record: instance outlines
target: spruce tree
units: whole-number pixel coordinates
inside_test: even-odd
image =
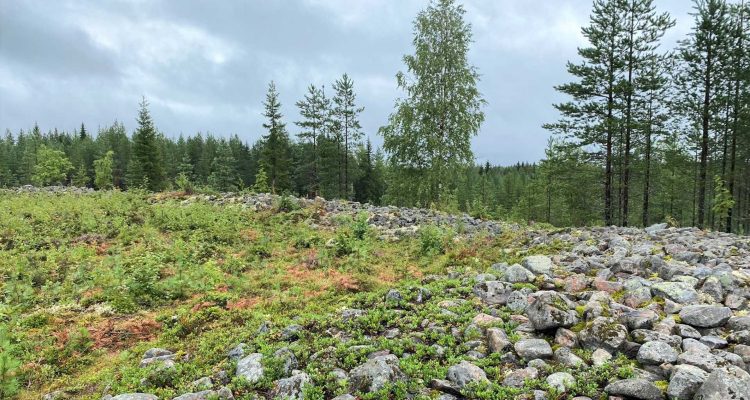
[[[361,203],[366,203],[379,204],[383,191],[383,183],[376,164],[377,160],[374,157],[370,140],[368,139],[365,146],[360,148],[358,158],[358,162],[360,174],[354,183],[354,200]]]
[[[224,192],[233,191],[237,190],[239,181],[239,177],[237,173],[237,164],[229,145],[225,140],[221,140],[217,149],[216,155],[213,160],[211,166],[211,173],[208,178],[209,185],[216,190]]]
[[[269,85],[268,90],[264,104],[265,110],[264,115],[268,121],[262,125],[267,130],[267,134],[263,138],[263,146],[260,163],[268,177],[270,188],[272,193],[282,192],[290,188],[290,161],[289,140],[284,123],[282,122],[281,105],[278,98],[278,94],[273,80]]]
[[[131,157],[128,174],[128,187],[139,187],[154,191],[158,191],[164,188],[164,169],[161,152],[158,145],[156,128],[155,128],[148,109],[148,103],[144,97],[141,102],[137,120],[138,126],[132,138],[132,148]]]
[[[416,204],[424,206],[443,203],[443,196],[448,200],[457,187],[459,171],[472,163],[471,138],[477,134],[484,119],[482,108],[484,101],[477,88],[479,77],[476,68],[469,64],[468,56],[469,46],[472,41],[471,27],[464,19],[465,9],[452,0],[436,0],[419,13],[414,23],[414,54],[404,56],[407,73],[398,72],[397,77],[397,86],[405,92],[405,98],[396,101],[395,110],[389,117],[389,123],[378,131],[384,138],[384,148],[389,155],[392,171],[388,189],[390,198],[398,204]]]

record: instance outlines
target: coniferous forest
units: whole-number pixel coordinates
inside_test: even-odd
[[[158,129],[159,122],[151,118],[147,97],[134,107],[138,128],[129,133],[120,121],[94,130],[83,122],[75,132],[35,125],[18,132],[7,131],[0,142],[0,186],[39,185],[73,185],[100,188],[201,191],[269,191],[273,193],[464,211],[483,217],[545,222],[556,226],[595,225],[647,226],[657,222],[735,232],[750,233],[750,4],[741,1],[695,0],[691,32],[674,48],[665,47],[661,39],[676,23],[651,0],[594,0],[587,26],[581,27],[588,44],[578,49],[578,57],[556,67],[566,69],[570,79],[554,88],[568,99],[555,105],[560,119],[544,124],[552,134],[544,159],[537,163],[506,166],[475,163],[470,140],[481,130],[486,106],[478,87],[481,76],[467,56],[472,42],[472,28],[464,19],[464,7],[451,0],[440,0],[423,10],[414,21],[413,53],[404,56],[404,69],[395,75],[401,94],[379,132],[363,132],[358,117],[368,111],[358,104],[356,82],[345,73],[327,88],[311,85],[295,104],[281,104],[276,86],[270,81],[266,95],[257,99],[264,107],[261,139],[249,144],[238,135],[226,136],[200,133],[178,137]],[[375,149],[367,137],[382,136],[384,147]]]

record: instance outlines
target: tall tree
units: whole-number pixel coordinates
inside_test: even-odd
[[[374,157],[370,140],[368,139],[365,146],[361,146],[358,156],[358,160],[360,175],[354,182],[354,200],[363,203],[369,203],[378,204],[383,193],[384,185],[382,178],[381,172],[378,167],[377,161]]]
[[[267,175],[272,193],[281,192],[290,188],[289,169],[290,171],[290,161],[289,140],[280,110],[281,106],[275,84],[273,81],[269,84],[268,90],[264,104],[265,110],[264,115],[268,121],[262,125],[267,130],[267,134],[263,138],[264,141],[261,156],[261,165]]]
[[[359,119],[359,115],[365,108],[356,106],[356,95],[354,92],[353,82],[346,73],[341,78],[335,81],[333,87],[335,94],[333,98],[334,107],[332,110],[332,117],[335,119],[336,135],[338,139],[343,145],[342,152],[344,159],[342,165],[342,192],[340,195],[346,198],[350,198],[350,179],[349,181],[350,169],[349,160],[350,150],[358,145],[363,135]]]
[[[619,122],[615,113],[619,106],[617,102],[618,84],[622,78],[621,39],[624,29],[617,0],[595,0],[589,25],[581,29],[590,46],[578,48],[578,54],[583,60],[579,65],[568,61],[567,70],[577,81],[557,86],[557,90],[572,97],[571,101],[554,105],[562,116],[561,120],[552,124],[545,124],[546,128],[563,135],[585,149],[592,149],[588,155],[593,160],[603,160],[604,168],[603,190],[604,206],[604,225],[610,225],[614,222],[613,215],[613,148],[615,137],[619,129]]]
[[[681,64],[677,80],[681,88],[681,99],[679,103],[684,113],[690,118],[697,115],[697,122],[701,128],[698,137],[700,149],[700,158],[697,200],[697,227],[704,228],[706,221],[706,194],[708,183],[708,166],[710,133],[720,104],[717,100],[717,89],[720,85],[720,60],[725,54],[727,38],[727,6],[724,0],[695,0],[694,27],[688,38],[680,42],[679,53]]]
[[[144,96],[141,102],[137,120],[138,126],[132,138],[132,146],[131,159],[128,177],[128,186],[133,187],[142,187],[154,191],[160,191],[164,186],[164,169],[161,152],[158,145],[157,133],[148,108],[148,103]]]
[[[675,25],[675,21],[666,13],[657,13],[652,0],[621,0],[618,7],[624,24],[621,43],[624,74],[622,85],[624,93],[624,133],[622,183],[622,203],[621,225],[628,226],[631,171],[631,154],[633,145],[635,129],[641,122],[634,119],[636,98],[641,92],[654,89],[639,85],[641,76],[649,72],[648,68],[655,68],[665,60],[656,53],[660,41],[667,29]]]
[[[60,150],[53,149],[45,145],[41,145],[38,150],[32,180],[36,185],[45,186],[52,184],[63,184],[67,179],[67,174],[75,168],[66,156],[64,152]]]
[[[484,119],[482,108],[484,101],[477,87],[479,76],[476,68],[469,64],[468,53],[472,37],[471,27],[464,19],[465,10],[453,0],[436,0],[419,13],[414,23],[414,53],[403,57],[408,73],[398,72],[397,77],[397,86],[405,92],[405,98],[396,101],[395,110],[390,116],[388,124],[379,130],[384,139],[384,148],[389,155],[392,171],[388,191],[391,199],[397,203],[427,205],[434,203],[441,204],[443,196],[448,196],[457,189],[457,172],[474,162],[470,139],[477,134]]]
[[[320,156],[319,141],[321,137],[326,134],[326,128],[328,127],[330,102],[326,97],[323,89],[310,85],[307,92],[302,100],[298,101],[296,105],[299,109],[302,120],[295,123],[302,129],[298,135],[299,139],[307,143],[309,148],[303,161],[303,168],[308,172],[307,183],[305,188],[308,195],[315,196],[319,195],[320,191]]]
[[[211,165],[211,173],[208,178],[209,185],[216,190],[225,192],[229,191],[233,191],[238,188],[239,178],[237,171],[237,163],[232,153],[231,148],[226,140],[221,140],[217,149],[216,155],[213,160]]]
[[[109,149],[103,157],[94,161],[95,178],[94,183],[97,189],[104,190],[110,189],[113,187],[114,179],[113,171],[114,161],[114,152]]]

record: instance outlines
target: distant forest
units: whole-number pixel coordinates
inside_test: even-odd
[[[64,184],[100,188],[199,191],[252,191],[346,199],[369,203],[429,207],[450,211],[465,211],[481,217],[543,222],[559,226],[598,225],[645,226],[658,222],[742,233],[750,233],[750,58],[748,54],[750,5],[743,1],[695,0],[692,31],[673,49],[661,48],[663,35],[676,24],[671,16],[658,10],[651,0],[594,0],[588,25],[581,29],[588,42],[565,67],[572,80],[555,87],[569,99],[555,106],[561,119],[544,124],[552,133],[544,161],[510,166],[477,165],[469,143],[483,125],[485,103],[478,89],[480,74],[466,57],[472,41],[471,26],[464,20],[465,9],[453,0],[434,0],[414,20],[413,54],[404,55],[405,70],[395,76],[402,92],[386,124],[377,131],[384,139],[383,149],[373,149],[358,120],[364,109],[357,104],[355,84],[346,73],[332,84],[330,93],[312,84],[293,106],[282,109],[274,82],[270,82],[264,103],[264,136],[254,143],[243,142],[237,135],[226,138],[201,133],[176,139],[159,131],[144,98],[139,107],[136,130],[129,135],[121,122],[89,132],[84,124],[72,132],[34,128],[16,133],[8,131],[0,141],[0,186]]]

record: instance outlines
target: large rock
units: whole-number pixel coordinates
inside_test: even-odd
[[[514,264],[506,268],[503,274],[504,279],[508,282],[515,283],[524,283],[531,282],[535,279],[535,275],[530,271],[518,264]]]
[[[578,322],[578,318],[576,312],[570,309],[568,302],[564,299],[562,295],[552,291],[539,292],[535,300],[526,308],[526,314],[535,330],[541,331],[563,327],[570,327]]]
[[[524,359],[528,360],[540,358],[550,358],[554,355],[552,349],[548,342],[542,339],[523,339],[515,343],[514,348],[517,354]]]
[[[654,283],[651,287],[652,294],[674,301],[681,304],[690,304],[698,302],[698,293],[690,284],[682,282],[673,282],[669,281],[667,282],[660,282]]]
[[[279,398],[289,400],[304,400],[303,387],[312,383],[311,378],[306,373],[302,372],[287,378],[278,380],[274,383],[274,387],[271,392],[272,398]]]
[[[160,400],[157,396],[151,394],[141,393],[132,393],[128,394],[121,394],[113,397],[109,400]]]
[[[552,275],[552,269],[553,265],[552,261],[549,257],[541,255],[533,255],[525,258],[522,262],[522,266],[534,273],[538,274],[542,274],[550,276]]]
[[[682,323],[701,328],[712,328],[722,326],[727,323],[732,315],[731,308],[711,305],[691,305],[683,307],[679,314]]]
[[[461,388],[471,383],[480,382],[487,382],[488,380],[484,371],[477,366],[467,361],[462,361],[462,362],[449,368],[447,372],[447,380],[448,380],[458,387]]]
[[[726,360],[707,351],[695,350],[689,350],[682,353],[678,356],[678,363],[681,364],[692,365],[702,369],[707,372],[711,372],[717,369],[725,366],[729,364]]]
[[[672,400],[690,400],[704,382],[708,376],[708,373],[697,367],[689,365],[676,365],[673,370],[667,391],[668,397]]]
[[[558,372],[552,374],[547,377],[546,381],[550,386],[550,387],[554,388],[559,392],[565,392],[569,388],[575,385],[576,380],[570,373],[564,372]]]
[[[474,286],[473,291],[483,302],[489,305],[505,305],[509,295],[513,292],[512,286],[504,284],[503,282],[497,281],[486,281],[484,282],[479,282]]]
[[[263,376],[264,370],[261,362],[263,357],[261,353],[253,353],[237,361],[236,376],[244,378],[250,383],[257,383]]]
[[[694,397],[695,400],[750,400],[750,374],[740,368],[733,366],[714,370],[706,379],[702,386],[699,388]]]
[[[641,364],[648,365],[659,365],[665,363],[674,363],[678,358],[678,354],[676,350],[666,342],[658,341],[651,341],[642,345],[638,351],[637,355],[637,359]]]
[[[383,355],[372,358],[363,364],[352,369],[350,373],[350,385],[352,391],[370,392],[374,392],[383,388],[386,384],[404,380],[405,376],[399,368],[399,359],[394,355]]]
[[[488,328],[486,333],[488,344],[489,350],[496,353],[500,353],[510,346],[511,342],[508,337],[506,333],[502,329],[498,328]]]
[[[626,379],[624,380],[616,381],[606,386],[604,390],[607,394],[617,396],[623,396],[628,398],[644,400],[662,400],[664,397],[660,389],[651,382],[644,379]]]
[[[620,350],[626,340],[628,332],[626,327],[612,318],[602,317],[596,317],[592,323],[579,333],[579,340],[583,347],[590,350],[595,350],[601,348],[610,353],[615,353]]]

